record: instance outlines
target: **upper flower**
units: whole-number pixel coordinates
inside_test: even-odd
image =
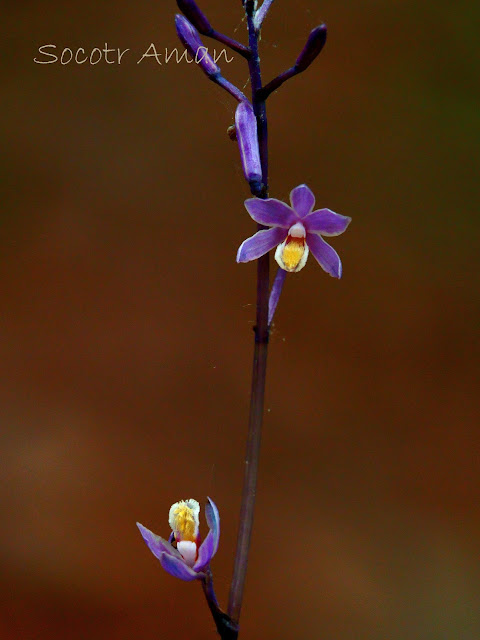
[[[266,199],[254,198],[245,200],[245,206],[251,217],[258,223],[271,228],[259,231],[253,236],[245,240],[238,249],[237,262],[246,262],[257,259],[276,246],[275,258],[280,267],[286,271],[296,272],[304,267],[310,250],[325,271],[334,277],[340,278],[342,274],[342,266],[339,256],[330,245],[325,242],[321,236],[336,236],[344,232],[351,221],[350,217],[344,216],[327,209],[313,210],[315,203],[314,193],[304,184],[293,189],[290,194],[291,207],[281,201],[271,198]]]
[[[147,545],[166,571],[172,575],[186,581],[205,578],[206,574],[204,572],[218,548],[220,531],[219,514],[217,507],[209,497],[205,509],[206,519],[210,530],[204,541],[200,545],[199,526],[200,505],[194,498],[176,503],[170,508],[169,517],[169,524],[172,530],[168,541],[155,534],[139,523],[137,525]],[[176,548],[171,544],[176,542]]]

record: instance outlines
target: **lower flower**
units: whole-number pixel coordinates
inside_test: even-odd
[[[168,541],[155,534],[138,522],[137,526],[148,547],[167,572],[176,577],[186,581],[206,578],[205,571],[218,548],[220,532],[220,521],[218,509],[213,501],[208,497],[205,509],[207,523],[209,527],[209,531],[204,541],[200,544],[199,524],[200,505],[194,498],[176,503],[170,508],[169,517],[169,523],[172,530]]]

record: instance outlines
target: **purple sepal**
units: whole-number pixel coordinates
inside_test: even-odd
[[[263,199],[259,198],[250,198],[245,201],[244,204],[252,219],[258,223],[267,226],[275,226],[287,229],[291,227],[298,219],[291,207],[279,200],[272,198]]]
[[[220,518],[218,509],[213,501],[207,496],[207,502],[205,508],[205,515],[209,528],[212,533],[213,537],[213,545],[212,558],[218,549],[220,533]]]
[[[251,106],[248,102],[240,102],[236,110],[235,118],[236,132],[244,174],[247,182],[261,182],[262,178],[262,173],[258,141],[256,117]]]
[[[193,568],[194,571],[200,571],[204,569],[210,562],[214,554],[214,537],[212,531],[209,531],[205,539],[200,546],[198,550],[198,556]]]
[[[208,53],[208,49],[203,44],[196,29],[184,16],[177,14],[175,17],[176,28],[179,39],[196,62],[208,76],[215,76],[220,73],[220,69],[215,63],[212,58]]]
[[[192,568],[188,567],[183,560],[173,556],[168,555],[167,553],[163,553],[160,558],[160,562],[163,568],[171,575],[185,581],[191,581],[196,579],[200,579],[205,577],[204,573],[194,571]]]
[[[248,262],[257,259],[284,241],[288,234],[288,230],[277,227],[270,228],[272,229],[258,231],[255,235],[245,240],[238,249],[236,261],[239,262]]]
[[[342,265],[339,257],[335,250],[318,235],[314,233],[307,233],[306,240],[310,251],[325,271],[335,278],[340,278],[342,274]]]
[[[193,568],[194,571],[201,571],[208,565],[215,554],[218,548],[220,532],[220,519],[218,510],[214,502],[208,497],[205,509],[205,515],[209,528],[209,532],[198,550],[198,557]]]
[[[306,70],[322,50],[325,44],[327,36],[327,28],[325,24],[322,24],[312,30],[303,49],[297,59],[295,65],[295,69],[299,72]]]
[[[213,30],[211,25],[206,17],[194,0],[177,0],[177,4],[179,8],[185,16],[190,22],[201,34],[206,35],[210,34]]]
[[[165,554],[175,557],[182,561],[181,555],[168,541],[157,535],[138,522],[137,525],[143,538],[150,550],[156,558],[160,560],[162,555]]]
[[[315,204],[315,197],[308,185],[302,184],[293,189],[290,193],[290,200],[293,208],[300,219],[302,219],[312,211]]]
[[[341,215],[334,212],[329,209],[321,209],[312,212],[304,218],[303,223],[308,232],[317,233],[327,236],[336,236],[343,233],[351,222],[351,218],[346,216]]]

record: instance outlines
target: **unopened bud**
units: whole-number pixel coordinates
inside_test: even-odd
[[[312,30],[302,51],[298,57],[294,67],[300,72],[306,70],[322,50],[325,44],[327,35],[327,28],[325,24],[322,24]]]
[[[249,183],[256,182],[260,183],[262,179],[262,173],[258,141],[257,126],[256,117],[251,106],[248,102],[243,101],[237,106],[235,117],[236,132],[240,153],[244,173],[246,179]]]
[[[207,18],[198,6],[194,0],[177,0],[177,5],[184,15],[197,30],[203,35],[207,35],[213,31],[212,27]]]
[[[220,69],[208,53],[208,49],[203,44],[196,29],[184,16],[177,14],[175,17],[176,30],[179,38],[187,50],[202,69],[208,76],[213,76],[219,74]]]

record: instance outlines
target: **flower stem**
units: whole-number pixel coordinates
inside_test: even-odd
[[[266,85],[262,90],[262,96],[264,100],[274,91],[278,89],[281,85],[289,79],[302,72],[294,67],[292,67],[287,70],[283,72],[276,77]]]
[[[248,60],[251,54],[249,48],[245,46],[224,34],[217,31],[213,29],[210,33],[206,34],[209,37],[216,40],[221,43],[224,44],[241,55]]]
[[[246,96],[234,85],[223,77],[220,73],[208,76],[211,80],[220,86],[233,96],[238,102],[242,102],[247,100]]]
[[[202,587],[208,604],[217,628],[218,633],[223,640],[236,640],[238,633],[238,628],[232,621],[228,615],[223,612],[220,608],[214,591],[212,575],[210,568],[208,568],[206,572],[206,577],[202,581]]]
[[[239,529],[235,561],[228,606],[228,614],[235,625],[238,624],[242,604],[253,522],[263,415],[269,333],[268,314],[269,286],[269,257],[268,253],[257,260],[257,298],[255,336],[248,434]],[[257,197],[268,198],[268,153],[267,122],[265,100],[260,96],[262,87],[258,49],[258,35],[254,23],[254,0],[246,0],[244,4],[247,17],[250,51],[249,66],[252,94],[252,105],[256,116],[262,172],[262,185],[252,185],[252,194]],[[259,229],[265,228],[259,224]]]

